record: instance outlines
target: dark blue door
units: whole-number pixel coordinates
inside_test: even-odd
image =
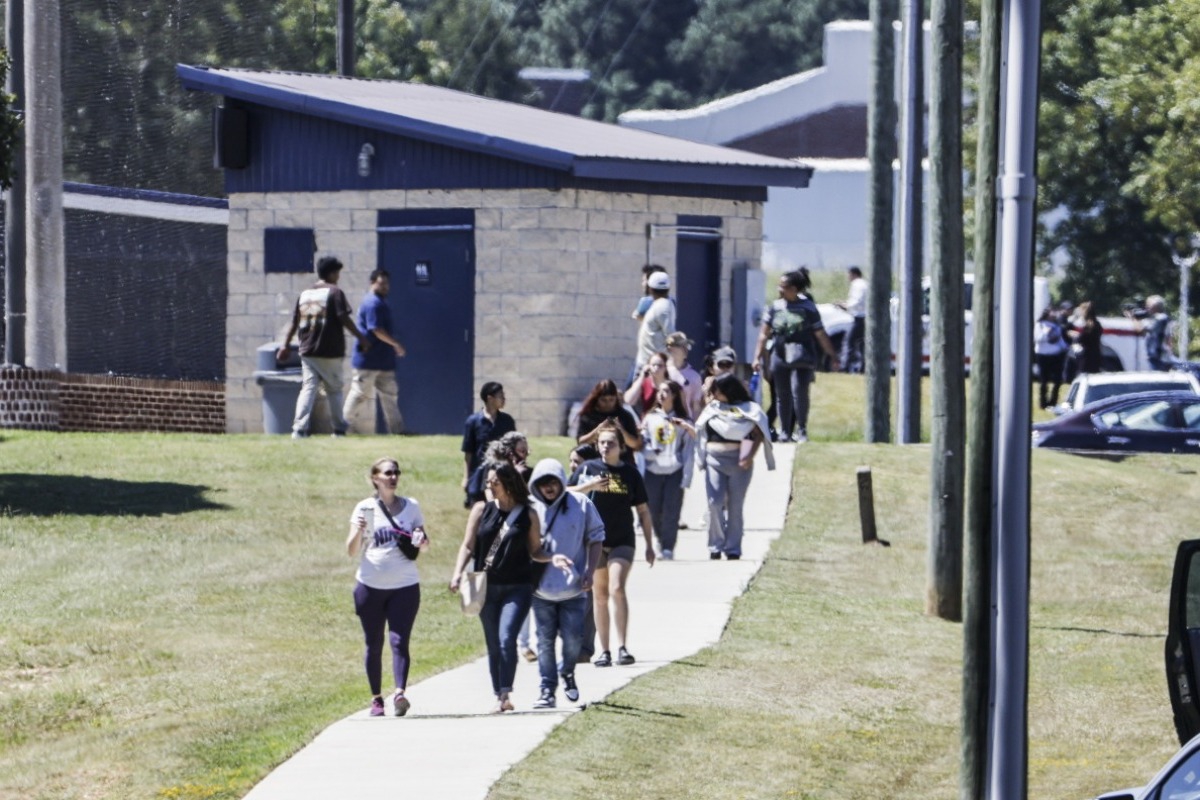
[[[700,217],[680,216],[677,235],[675,296],[677,300],[676,327],[695,342],[688,359],[695,368],[700,369],[705,356],[720,346],[719,329],[720,267],[721,263],[719,217]],[[739,358],[746,361],[747,355],[739,353]]]
[[[474,289],[475,285],[473,210],[450,210],[381,211],[378,218],[379,266],[389,272],[391,288],[388,299],[399,341],[405,346],[408,355],[397,360],[400,407],[408,434],[449,434],[461,432],[463,421],[473,410]]]

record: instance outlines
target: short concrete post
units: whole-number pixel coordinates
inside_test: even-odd
[[[886,547],[890,546],[890,543],[884,540],[878,539],[874,509],[872,478],[870,467],[863,466],[857,469],[857,479],[860,522],[863,544],[869,544],[876,543]]]

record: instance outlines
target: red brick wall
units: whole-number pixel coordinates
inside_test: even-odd
[[[133,431],[225,433],[225,387],[219,382],[161,380],[127,377],[65,374],[21,368],[0,368],[0,428],[71,431]]]
[[[224,384],[219,382],[162,380],[127,377],[65,374],[60,376],[60,429],[66,431],[133,431],[225,433],[225,407]]]

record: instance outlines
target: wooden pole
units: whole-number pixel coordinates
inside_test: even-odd
[[[993,503],[992,474],[994,455],[994,316],[993,293],[996,265],[996,186],[999,145],[999,113],[1002,0],[985,0],[981,3],[977,125],[978,135],[975,175],[975,217],[973,315],[974,334],[967,425],[967,475],[964,526],[964,605],[961,728],[959,800],[986,800],[990,666],[992,570],[991,512]]]
[[[863,543],[867,544],[878,540],[877,533],[873,499],[872,473],[870,467],[863,466],[858,468],[856,473],[861,530]]]
[[[965,409],[963,276],[962,95],[963,14],[960,0],[933,0],[931,7],[930,188],[931,226],[930,369],[932,411],[930,436],[932,460],[926,595],[926,614],[957,622],[962,619],[962,552],[964,467],[965,463],[964,418]]]
[[[894,161],[896,156],[895,39],[896,0],[870,0],[870,17],[872,25],[871,96],[868,112],[868,150],[871,180],[869,204],[868,295],[864,363],[867,402],[864,439],[872,443],[886,443],[891,439],[890,416],[891,358],[892,350],[890,304],[893,276]]]

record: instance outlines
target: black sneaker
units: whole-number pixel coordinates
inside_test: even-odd
[[[573,674],[564,674],[561,676],[564,686],[564,694],[568,701],[573,702],[578,702],[580,694],[576,684],[575,679]]]
[[[536,709],[552,709],[556,707],[556,701],[553,690],[543,687],[540,691],[539,697],[532,706]]]
[[[720,560],[721,556],[720,551],[710,552],[710,560]]]
[[[730,554],[726,554],[726,559],[732,561],[740,560],[741,556],[740,554],[732,553]]]
[[[619,647],[617,663],[624,666],[635,664],[635,659],[627,650],[624,646]]]
[[[608,651],[603,651],[599,657],[593,661],[593,665],[597,667],[612,667],[612,662],[611,653]]]

